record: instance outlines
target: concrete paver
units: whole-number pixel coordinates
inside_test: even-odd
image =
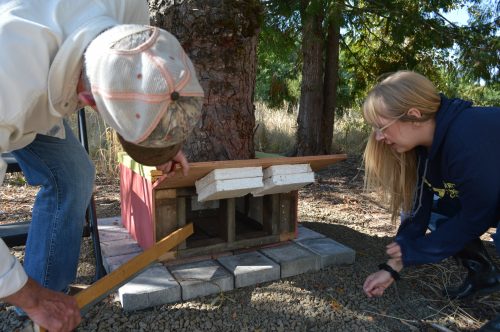
[[[249,252],[242,254],[222,257],[218,258],[219,263],[224,266],[227,270],[233,274],[235,282],[235,288],[239,288],[279,279],[280,277],[280,265],[262,254],[258,252]]]
[[[101,242],[101,251],[103,256],[108,257],[140,252],[142,252],[142,250],[135,240],[131,238],[124,238],[126,239],[121,239],[113,241],[105,242]]]
[[[124,310],[129,311],[138,310],[168,303],[177,302],[181,301],[181,288],[179,284],[169,272],[163,264],[157,263],[148,268],[126,284],[118,289],[119,298]]]
[[[329,238],[325,237],[326,238],[314,239],[309,239],[296,242],[299,244],[310,250],[316,254],[320,256],[320,261],[321,263],[320,268],[335,264],[350,264],[354,263],[355,257],[355,251]]]
[[[186,300],[198,297],[215,294],[221,292],[229,291],[234,289],[234,279],[232,275],[220,265],[216,262],[212,260],[195,262],[171,266],[170,265],[169,270],[174,277],[181,286],[182,292],[182,299]]]
[[[108,257],[109,256],[104,256],[103,259],[103,265],[107,273],[109,273],[115,270],[123,264],[127,262],[142,252],[136,252],[127,254]]]
[[[100,231],[101,229],[101,227],[108,226],[117,226],[121,227],[122,226],[121,217],[116,217],[100,218],[97,220],[97,224],[99,228]]]
[[[306,272],[319,270],[320,266],[320,256],[308,250],[303,247],[292,242],[287,244],[269,248],[261,249],[259,251],[281,265],[281,277],[283,278],[301,274]]]
[[[125,228],[121,227],[113,226],[112,228],[104,229],[100,229],[99,232],[99,239],[101,243],[106,242],[108,242],[123,239],[132,239],[131,235],[128,232]]]
[[[297,227],[298,233],[297,238],[292,241],[296,241],[295,242],[304,240],[309,239],[323,238],[326,236],[322,234],[314,231],[306,227],[300,225]]]

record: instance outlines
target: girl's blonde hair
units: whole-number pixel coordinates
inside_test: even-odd
[[[386,77],[370,90],[363,104],[363,111],[365,119],[368,123],[376,127],[380,117],[408,122],[426,121],[434,117],[439,107],[441,99],[434,85],[425,77],[415,72],[407,71],[399,71]],[[398,217],[401,211],[406,213],[411,212],[413,195],[417,181],[417,158],[415,150],[402,153],[395,153],[385,142],[375,140],[375,130],[370,136],[364,153],[365,175],[365,189],[375,189],[381,191],[389,201],[393,222]],[[421,113],[422,117],[416,118],[406,113],[412,108],[417,108]]]

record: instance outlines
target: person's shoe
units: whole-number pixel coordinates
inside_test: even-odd
[[[479,329],[478,332],[500,332],[500,315],[497,315],[495,318],[488,322]]]
[[[476,239],[467,245],[463,250],[458,253],[455,257],[460,260],[468,272],[467,276],[461,285],[455,288],[445,288],[442,293],[452,299],[462,299],[474,294],[486,295],[494,292],[500,290],[500,271],[490,257],[480,239]]]

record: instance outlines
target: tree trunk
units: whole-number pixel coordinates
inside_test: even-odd
[[[253,135],[255,121],[253,100],[256,74],[256,51],[258,31],[262,17],[262,10],[259,0],[149,0],[152,24],[167,30],[177,37],[196,67],[198,77],[205,93],[205,99],[201,127],[195,130],[183,147],[190,161],[202,161],[244,159],[255,158]]]
[[[324,98],[323,95],[324,91],[323,87],[324,71],[324,40],[322,27],[323,17],[323,12],[317,4],[314,4],[315,1],[302,0],[302,7],[301,11],[302,17],[303,34],[302,47],[303,60],[301,94],[299,112],[297,121],[298,125],[297,134],[297,155],[301,156],[306,155],[313,155],[321,153],[322,139],[322,129]]]
[[[322,133],[321,154],[330,154],[332,145],[335,115],[335,111],[337,103],[337,92],[339,77],[339,50],[340,38],[341,16],[341,9],[338,1],[334,6],[333,10],[328,19],[327,35],[326,40],[325,78],[324,79],[324,98],[323,117],[321,133]]]

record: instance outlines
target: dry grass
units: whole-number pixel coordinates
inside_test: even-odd
[[[296,112],[290,113],[285,110],[287,109],[270,109],[264,104],[257,102],[255,115],[256,121],[256,128],[254,138],[255,149],[262,152],[285,154],[294,146],[297,127],[296,120],[297,116]]]
[[[335,120],[333,138],[332,146],[334,150],[354,155],[361,155],[363,152],[371,129],[365,122],[360,112],[355,110],[350,110]]]
[[[255,114],[257,127],[255,131],[254,140],[256,150],[272,153],[285,154],[291,150],[294,146],[296,141],[297,119],[297,110],[289,113],[286,106],[282,109],[271,109],[261,103],[256,103],[256,110]],[[357,155],[361,154],[364,149],[369,130],[359,112],[353,110],[336,119],[332,142],[333,152]]]
[[[119,172],[117,158],[117,153],[123,150],[113,129],[104,123],[101,117],[94,111],[90,109],[86,109],[86,120],[89,149],[90,156],[95,163],[97,174],[104,174],[109,177],[118,177]],[[74,131],[77,132],[77,114],[73,114],[70,119],[70,123]]]
[[[452,300],[442,295],[442,291],[447,287],[460,284],[465,277],[465,271],[452,259],[448,259],[441,263],[426,265],[417,269],[409,269],[405,274],[406,281],[413,284],[421,290],[421,296],[429,302],[428,308],[436,313],[419,320],[423,323],[432,323],[437,316],[445,317],[447,322],[455,325],[462,330],[477,329],[484,323],[484,316],[491,316],[491,313],[498,313],[497,309],[500,304],[500,299],[497,293],[480,297],[479,295],[463,300]],[[412,308],[407,308],[410,312]]]

